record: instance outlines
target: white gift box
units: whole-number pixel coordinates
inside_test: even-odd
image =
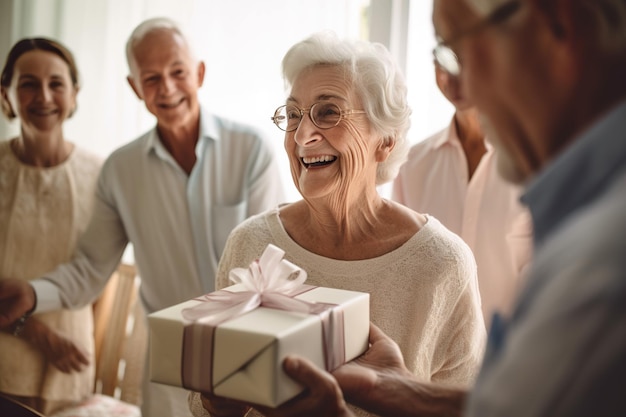
[[[307,358],[321,368],[330,370],[361,355],[368,347],[369,325],[369,293],[302,285],[307,273],[281,259],[284,252],[270,245],[259,261],[265,276],[259,277],[247,270],[239,269],[235,273],[247,275],[240,283],[196,299],[187,301],[149,315],[151,380],[155,382],[184,387],[195,391],[208,391],[216,395],[267,406],[275,407],[302,392],[302,388],[282,371],[282,362],[287,355],[296,354]],[[288,280],[288,289],[278,288],[278,292],[289,293],[288,297],[280,296],[273,302],[267,283],[267,275],[278,276],[282,284],[270,283],[269,287],[281,287],[294,272],[300,273],[300,280]],[[235,307],[233,313],[219,304],[224,298],[233,306],[239,296],[248,300],[259,298],[260,306],[247,307],[248,311],[241,313],[241,306]],[[267,266],[266,254],[273,250],[274,265]],[[282,271],[275,270],[278,255]],[[257,285],[257,292],[249,290],[253,285]]]

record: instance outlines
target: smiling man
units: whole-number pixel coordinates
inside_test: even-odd
[[[4,280],[0,292],[0,310],[10,322],[0,322],[0,328],[13,321],[12,314],[20,315],[36,306],[36,313],[64,307],[73,308],[89,303],[98,295],[117,266],[128,242],[133,244],[136,262],[142,279],[141,298],[148,314],[213,290],[217,264],[230,231],[247,217],[274,207],[284,199],[279,171],[268,143],[253,128],[214,116],[204,111],[198,101],[198,90],[203,84],[205,65],[196,59],[187,39],[175,23],[167,19],[157,18],[143,22],[132,33],[127,45],[127,55],[130,72],[128,80],[135,93],[157,120],[156,127],[111,154],[105,163],[99,179],[93,216],[90,225],[80,240],[72,262],[62,265],[39,280],[25,281]],[[146,375],[142,414],[149,417],[189,415],[185,390],[151,383]],[[23,294],[18,303],[23,307],[6,313],[14,305],[7,301],[17,292]]]

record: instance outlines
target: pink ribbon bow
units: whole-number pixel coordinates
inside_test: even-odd
[[[283,258],[285,252],[270,243],[257,261],[252,262],[248,268],[235,268],[229,272],[229,280],[236,284],[242,284],[248,291],[234,292],[223,290],[207,294],[198,299],[204,301],[211,301],[188,309],[183,310],[183,318],[193,321],[209,318],[212,323],[220,323],[227,319],[232,318],[253,310],[260,306],[306,313],[312,313],[316,308],[314,304],[292,298],[297,294],[302,293],[304,289],[309,289],[314,287],[302,287],[308,275],[304,270]]]
[[[342,310],[333,305],[322,303],[311,303],[294,297],[316,287],[304,285],[307,276],[306,271],[283,258],[285,252],[270,243],[259,259],[251,263],[248,268],[236,268],[230,271],[229,280],[236,284],[242,284],[247,290],[238,292],[223,290],[213,292],[198,298],[202,303],[182,311],[183,318],[193,323],[184,329],[182,368],[183,387],[208,392],[213,391],[212,371],[214,330],[221,323],[256,309],[260,306],[308,314],[316,314],[321,317],[323,329],[323,339],[327,370],[332,370],[344,363],[343,322]]]

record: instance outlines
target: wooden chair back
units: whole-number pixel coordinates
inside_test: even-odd
[[[115,271],[98,300],[94,304],[94,329],[96,361],[96,378],[94,388],[94,393],[107,395],[138,406],[141,402],[141,390],[147,344],[147,329],[145,323],[145,314],[138,296],[140,282],[135,265],[122,263]]]

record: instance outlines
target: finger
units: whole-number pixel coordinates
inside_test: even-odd
[[[287,356],[283,363],[284,370],[290,377],[308,387],[314,386],[322,376],[319,369],[312,363],[308,360],[304,358],[296,356]]]
[[[66,373],[70,373],[71,369],[66,360],[60,360],[54,363],[54,364],[61,372]]]
[[[283,362],[284,371],[294,380],[305,386],[305,390],[300,394],[274,410],[261,408],[262,412],[269,416],[292,417],[309,417],[346,415],[346,405],[340,389],[334,377],[305,358],[294,356],[287,356]]]
[[[89,365],[90,362],[88,357],[86,353],[82,350],[77,348],[76,351],[76,358],[79,364],[86,366]]]
[[[79,372],[83,370],[85,366],[85,364],[83,363],[79,357],[75,356],[73,358],[72,356],[70,363],[71,371],[74,371]]]
[[[369,340],[370,344],[374,344],[375,342],[389,338],[380,328],[371,322],[370,323],[370,329]]]
[[[307,387],[310,392],[312,397],[318,396],[340,402],[343,400],[341,390],[335,378],[329,373],[324,370],[319,368],[310,361],[305,358],[294,356],[287,356],[284,361],[283,365],[287,374],[296,381]]]

